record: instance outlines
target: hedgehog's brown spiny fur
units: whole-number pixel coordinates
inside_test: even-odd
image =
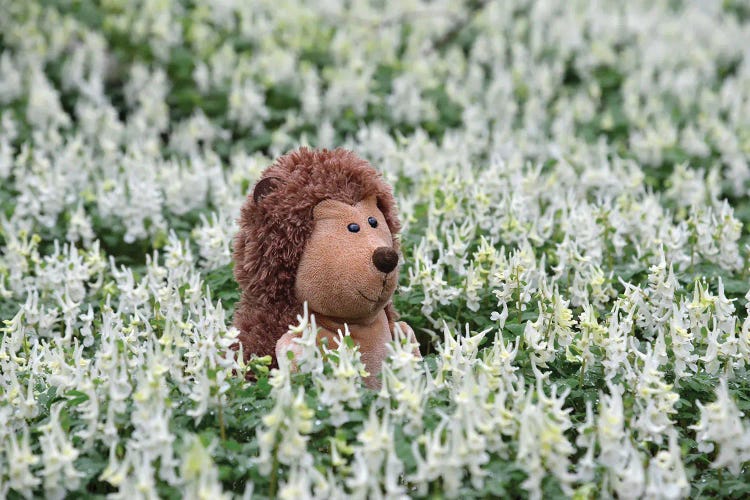
[[[257,201],[250,195],[241,210],[238,232],[234,240],[234,275],[240,286],[241,298],[235,310],[234,324],[240,331],[239,340],[246,358],[253,354],[260,356],[271,355],[276,367],[275,344],[302,311],[302,305],[295,295],[296,272],[307,241],[313,231],[313,209],[322,200],[331,199],[354,205],[368,196],[376,196],[378,205],[394,238],[394,249],[398,251],[397,235],[400,225],[391,188],[368,162],[346,149],[320,150],[301,148],[279,158],[262,173],[261,180],[272,178]],[[397,317],[390,302],[385,309],[391,324]]]

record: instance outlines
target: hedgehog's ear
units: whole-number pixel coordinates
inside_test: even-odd
[[[254,189],[253,194],[253,199],[256,204],[264,197],[273,191],[278,185],[281,181],[281,179],[277,177],[265,177],[257,182]]]

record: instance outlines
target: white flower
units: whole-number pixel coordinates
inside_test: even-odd
[[[582,364],[582,370],[586,370],[590,368],[595,359],[594,354],[590,351],[592,345],[599,344],[607,333],[607,328],[603,325],[599,324],[594,308],[589,304],[584,304],[583,311],[579,316],[580,332],[579,336],[573,343],[574,350],[580,354],[574,354],[569,346],[566,351],[566,358],[569,360],[576,360]]]
[[[78,207],[76,210],[71,216],[66,237],[68,241],[74,242],[82,240],[85,246],[89,246],[95,238],[95,236],[90,219],[83,209],[82,203]]]
[[[315,320],[315,316],[309,314],[307,302],[303,302],[303,314],[297,316],[298,326],[289,325],[289,330],[295,337],[292,341],[293,345],[289,352],[294,352],[294,359],[291,364],[289,357],[283,355],[278,357],[279,369],[279,377],[291,370],[292,366],[296,367],[303,373],[321,374],[323,371],[323,357],[318,345],[318,328]]]
[[[274,401],[274,406],[271,411],[262,418],[263,425],[258,428],[256,433],[260,450],[258,455],[254,460],[262,474],[267,474],[275,465],[275,460],[282,464],[308,466],[312,465],[312,457],[307,450],[307,435],[312,431],[313,425],[312,419],[315,412],[305,404],[305,392],[303,387],[299,387],[295,394],[290,379],[290,367],[288,362],[280,361],[279,369],[273,371],[270,382],[272,386],[272,394]],[[300,317],[300,328],[305,329],[307,325],[307,308],[305,314]],[[312,347],[317,351],[317,346]]]
[[[531,349],[531,353],[530,357],[534,366],[547,367],[547,363],[555,359],[555,348],[554,341],[550,339],[549,330],[552,324],[551,319],[546,317],[540,302],[539,305],[540,312],[538,318],[535,322],[527,321],[524,330],[523,336],[526,346]]]
[[[404,470],[404,466],[396,453],[394,446],[394,428],[390,421],[388,410],[384,411],[382,418],[377,415],[374,405],[371,410],[367,421],[357,436],[358,444],[354,450],[351,476],[345,482],[355,497],[378,497],[384,493],[386,497],[400,498],[405,496],[406,491],[400,480]]]
[[[672,390],[672,385],[665,382],[663,372],[659,370],[659,357],[657,352],[652,348],[651,344],[647,344],[647,353],[640,353],[634,346],[633,351],[643,364],[640,370],[636,370],[637,380],[635,384],[636,408],[633,425],[639,432],[641,439],[661,444],[665,433],[673,431],[673,423],[670,419],[670,415],[676,413],[675,405],[679,398],[678,394]]]
[[[659,451],[650,459],[647,475],[647,483],[645,493],[645,498],[673,499],[684,498],[691,492],[681,457],[681,451],[678,441],[677,432],[669,432],[669,449]]]
[[[27,118],[31,124],[40,129],[44,129],[48,127],[67,127],[70,123],[70,118],[65,112],[62,107],[59,94],[40,69],[34,68],[30,76],[29,87],[29,105],[27,109]]]
[[[60,413],[64,404],[59,403],[53,406],[48,423],[42,427],[42,434],[40,440],[43,469],[40,474],[43,479],[45,493],[51,497],[62,498],[67,491],[76,489],[83,474],[76,470],[74,463],[80,453],[66,436],[60,424]]]
[[[259,133],[265,129],[264,122],[270,115],[265,103],[265,96],[260,88],[251,80],[247,79],[245,80],[235,77],[232,81],[230,94],[228,98],[229,102],[229,119],[242,128],[249,128],[255,133]]]
[[[456,454],[461,448],[467,451],[461,429],[455,429],[450,426],[451,422],[444,418],[433,431],[425,434],[421,440],[416,440],[412,442],[412,452],[416,461],[416,472],[409,476],[409,481],[417,484],[419,494],[425,494],[428,483],[439,478],[446,496],[453,497],[457,495],[464,473],[460,457]],[[420,453],[419,441],[424,444],[424,454]]]
[[[525,401],[517,416],[519,428],[517,460],[529,476],[521,485],[529,494],[531,498],[541,498],[541,483],[544,476],[549,472],[559,481],[564,492],[570,492],[570,485],[573,478],[569,472],[570,462],[569,456],[576,450],[566,438],[565,433],[572,425],[569,417],[570,409],[562,409],[569,390],[564,391],[561,395],[557,396],[557,388],[553,385],[549,396],[545,393],[541,379],[538,374],[536,386],[530,387],[526,395]]]
[[[494,338],[490,348],[484,349],[482,360],[483,365],[482,370],[487,374],[492,376],[492,380],[497,381],[505,390],[501,392],[510,391],[519,381],[519,375],[516,373],[520,367],[514,365],[515,358],[518,354],[520,345],[520,337],[516,338],[515,342],[505,342],[499,329]]]
[[[9,51],[3,51],[0,55],[0,102],[7,104],[19,97],[23,91],[23,87],[22,74],[17,67]]]
[[[633,445],[629,431],[625,427],[625,418],[622,397],[624,387],[608,383],[609,395],[600,394],[599,416],[597,422],[597,435],[600,451],[597,460],[606,467],[607,478],[611,483],[611,487],[621,498],[639,498],[644,490],[645,482],[645,474],[640,453]]]
[[[444,324],[443,333],[444,335],[442,344],[438,346],[437,373],[434,382],[436,387],[441,388],[445,386],[449,383],[448,374],[451,374],[458,381],[471,370],[477,361],[479,345],[489,331],[489,329],[471,335],[467,323],[465,335],[453,334],[447,324]]]
[[[25,496],[30,496],[30,492],[42,481],[32,473],[31,468],[39,463],[40,458],[33,453],[30,445],[29,432],[29,428],[24,426],[22,435],[20,437],[16,434],[12,433],[8,436],[8,441],[6,445],[6,453],[8,468],[8,487]]]
[[[671,340],[674,359],[674,365],[675,375],[678,380],[689,375],[690,372],[695,373],[698,369],[697,363],[698,355],[694,353],[694,348],[695,336],[686,321],[688,316],[686,302],[682,299],[679,305],[673,304],[673,311],[671,316],[669,336]]]
[[[620,310],[620,304],[617,302],[608,319],[607,330],[607,335],[598,340],[598,344],[604,349],[605,356],[602,362],[605,372],[605,380],[610,381],[620,373],[629,370],[630,366],[628,360],[628,340],[631,334],[634,319],[632,310],[625,315],[621,315]]]
[[[182,488],[185,499],[204,499],[208,498],[220,500],[230,498],[229,494],[224,492],[219,478],[218,471],[212,460],[212,452],[213,446],[204,447],[199,437],[192,435],[185,442],[186,451],[183,457],[180,472],[181,480],[184,481]]]
[[[422,418],[423,413],[431,389],[421,360],[414,355],[414,349],[419,347],[412,343],[412,339],[406,337],[397,322],[393,341],[387,344],[388,355],[381,368],[381,387],[378,393],[379,400],[385,407],[389,408],[390,414],[404,421],[404,431],[411,435],[416,434],[424,425]]]
[[[715,458],[711,465],[714,468],[720,468],[727,467],[733,474],[738,475],[741,467],[745,462],[750,461],[750,433],[747,422],[743,421],[742,415],[728,392],[726,378],[720,378],[716,391],[716,401],[705,405],[697,400],[696,404],[700,410],[700,423],[690,427],[695,430],[700,451],[707,452],[713,451],[715,445],[718,449]]]
[[[362,378],[367,374],[358,348],[351,339],[347,325],[345,325],[346,332],[338,332],[339,336],[336,346],[323,346],[323,354],[332,371],[329,377],[325,372],[313,378],[319,390],[319,402],[329,407],[331,422],[336,426],[344,424],[349,418],[344,408],[357,409],[361,407],[361,401],[360,390],[362,386]]]
[[[207,270],[212,270],[226,265],[231,262],[232,253],[230,248],[231,238],[235,231],[234,226],[230,219],[226,217],[221,213],[212,212],[210,220],[206,218],[204,214],[200,214],[201,226],[195,228],[192,233],[192,237],[199,244],[199,254],[201,258],[201,265]]]
[[[437,110],[432,106],[430,101],[423,100],[420,94],[422,90],[413,76],[409,74],[405,74],[397,77],[393,80],[391,94],[386,97],[386,105],[392,109],[394,119],[411,125],[415,125],[422,121],[428,121],[434,119],[437,114]]]
[[[596,463],[594,459],[594,454],[596,450],[596,429],[591,401],[586,401],[586,421],[577,429],[578,435],[576,439],[576,445],[586,449],[585,455],[581,458],[577,465],[576,480],[584,483],[592,481],[595,477]]]
[[[667,269],[666,259],[663,248],[660,247],[658,255],[658,263],[650,267],[648,278],[649,286],[645,292],[648,298],[648,304],[641,307],[639,312],[644,316],[640,321],[647,326],[647,330],[653,329],[657,331],[662,331],[661,326],[668,322],[674,300],[675,292],[679,285],[674,274],[672,263]]]

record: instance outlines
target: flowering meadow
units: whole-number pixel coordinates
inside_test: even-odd
[[[653,0],[465,0],[346,1],[244,0],[0,0],[0,498],[312,498],[558,498],[746,498],[750,493],[750,148],[750,5],[743,0],[703,1]],[[270,359],[237,359],[232,314],[239,290],[232,276],[231,244],[241,203],[272,158],[301,145],[350,148],[369,160],[395,188],[403,224],[401,281],[393,303],[416,333],[425,359],[415,359],[405,338],[391,343],[379,391],[365,388],[359,351],[346,339],[324,355],[314,346],[315,318],[303,310],[294,329],[303,337],[299,370],[269,369]]]

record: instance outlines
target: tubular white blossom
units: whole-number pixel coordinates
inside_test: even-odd
[[[700,423],[690,427],[696,431],[696,438],[702,451],[711,452],[716,445],[718,449],[716,456],[711,465],[714,468],[727,468],[735,475],[739,474],[741,466],[750,459],[750,432],[748,428],[748,423],[741,418],[742,414],[729,394],[726,379],[721,378],[716,390],[716,401],[704,404],[699,401],[695,402],[700,410]]]

